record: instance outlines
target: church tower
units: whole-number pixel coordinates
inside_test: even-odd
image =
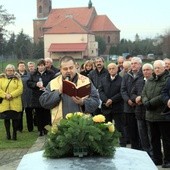
[[[51,0],[37,0],[37,18],[43,18],[48,17],[49,14],[51,10]]]
[[[37,0],[37,18],[33,20],[34,37],[34,42],[37,43],[43,38],[43,26],[45,22],[46,21],[49,14],[52,8],[52,4],[51,0]]]

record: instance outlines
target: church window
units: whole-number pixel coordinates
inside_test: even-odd
[[[39,6],[39,13],[42,13],[42,6]]]
[[[108,43],[110,43],[110,36],[108,36]]]

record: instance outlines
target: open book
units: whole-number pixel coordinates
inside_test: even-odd
[[[85,85],[80,86],[76,86],[73,82],[67,80],[63,80],[63,93],[64,93],[72,97],[73,96],[77,96],[81,98],[86,96],[89,95],[90,95],[91,89],[91,85],[90,83]]]

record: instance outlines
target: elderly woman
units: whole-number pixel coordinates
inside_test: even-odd
[[[4,119],[4,124],[5,126],[7,139],[9,140],[11,139],[10,126],[10,120],[12,119],[13,134],[12,137],[13,140],[17,140],[17,132],[18,120],[20,117],[20,113],[22,110],[22,104],[21,97],[23,90],[23,86],[22,81],[19,74],[16,71],[15,73],[15,69],[14,65],[8,64],[5,69],[5,73],[0,74],[0,97],[3,99],[1,103],[0,104],[0,118],[3,119]]]

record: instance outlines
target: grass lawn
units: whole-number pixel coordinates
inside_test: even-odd
[[[6,133],[4,125],[4,120],[2,119],[0,119],[0,150],[6,149],[23,148],[30,148],[34,143],[37,139],[38,136],[37,127],[34,127],[34,131],[32,132],[28,132],[26,125],[25,114],[24,115],[24,119],[23,126],[24,126],[22,134],[21,132],[17,132],[17,139],[16,141],[12,140],[7,140],[6,137]],[[11,126],[11,133],[12,131],[12,124]]]

